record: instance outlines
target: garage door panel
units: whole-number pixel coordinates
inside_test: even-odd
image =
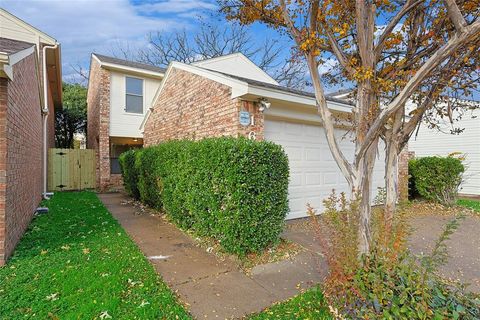
[[[265,139],[282,145],[289,158],[290,171],[289,200],[290,212],[286,219],[293,219],[307,216],[307,203],[311,204],[319,213],[323,210],[323,200],[329,196],[334,188],[337,193],[349,191],[348,185],[331,154],[321,126],[302,124],[290,122],[265,120]],[[354,153],[354,146],[349,135],[345,135],[345,131],[339,130],[336,133],[340,146],[349,160],[353,159]],[[373,175],[374,185],[373,190],[375,195],[378,186],[384,186],[383,159],[380,157],[374,170]],[[384,149],[380,145],[379,152]]]

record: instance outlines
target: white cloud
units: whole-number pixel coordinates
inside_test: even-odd
[[[338,60],[337,60],[334,58],[328,58],[322,64],[318,66],[318,70],[320,74],[321,75],[322,75],[331,71],[339,66]]]
[[[193,0],[166,0],[152,3],[148,3],[139,5],[136,7],[142,12],[151,14],[154,13],[161,13],[159,14],[168,13],[174,13],[191,12],[195,10],[202,9],[212,10],[216,8],[215,3],[209,1]]]
[[[173,13],[192,12],[212,8],[208,2],[193,0],[171,0],[153,3],[135,5],[126,0],[7,0],[2,0],[2,7],[18,17],[55,38],[62,44],[63,75],[67,76],[71,73],[70,64],[81,64],[87,67],[91,51],[109,54],[114,44],[120,40],[136,45],[146,44],[146,35],[151,31],[167,31],[182,28],[188,28],[191,20],[180,17],[175,14],[163,14],[168,12]]]

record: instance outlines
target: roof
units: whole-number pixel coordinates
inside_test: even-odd
[[[2,23],[0,24],[2,28],[2,32],[4,36],[6,35],[10,38],[22,37],[22,40],[34,41],[38,44],[43,43],[53,45],[57,43],[56,39],[21,19],[2,8],[0,8],[0,15],[2,19]],[[20,28],[21,32],[18,32]]]
[[[221,73],[228,77],[243,81],[251,85],[265,88],[272,89],[284,92],[303,96],[311,98],[316,98],[314,93],[312,92],[305,91],[287,87],[279,85],[276,85],[256,80],[234,76],[229,74]],[[329,101],[352,105],[352,103],[346,100],[333,97],[327,95],[325,100]]]
[[[278,82],[246,56],[240,52],[225,55],[193,62],[192,65],[194,65],[206,69],[214,71],[221,72],[240,77],[247,78],[256,79],[260,81],[273,84],[278,85]]]
[[[342,89],[340,90],[326,94],[326,96],[333,97],[335,97],[341,95],[349,94],[353,92],[353,89]]]
[[[149,64],[141,63],[117,58],[98,54],[97,53],[93,53],[94,56],[97,57],[100,62],[113,64],[134,68],[147,70],[160,73],[165,73],[167,69],[160,67],[154,66]]]
[[[311,92],[290,88],[283,86],[243,77],[238,76],[202,67],[198,62],[190,65],[202,69],[215,73],[220,74],[229,78],[241,81],[253,86],[276,90],[284,92],[298,95],[310,98],[315,98],[315,94]],[[102,63],[108,63],[134,68],[147,70],[160,73],[166,73],[167,69],[147,64],[130,61],[113,57],[92,53]],[[326,96],[326,100],[339,103],[352,105],[352,103],[348,101],[330,96]],[[243,57],[243,55],[238,54],[228,55],[231,56],[239,56]],[[208,59],[204,61],[211,60]]]
[[[4,38],[0,38],[0,52],[3,52],[9,55],[13,54],[31,47],[35,45],[36,44],[29,43],[27,42],[10,39]]]

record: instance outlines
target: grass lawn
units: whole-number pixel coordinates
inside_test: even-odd
[[[463,199],[459,199],[457,202],[457,204],[465,207],[470,208],[476,211],[476,212],[480,212],[480,202],[479,200]]]
[[[319,287],[315,287],[285,302],[277,304],[267,309],[261,313],[252,316],[248,319],[253,320],[280,319],[292,319],[290,320],[302,319],[329,320],[333,318],[328,310],[328,306],[325,301],[322,291]]]
[[[190,319],[190,316],[171,291],[157,275],[154,269],[92,191],[76,193],[56,193],[52,199],[43,204],[51,209],[49,213],[35,218],[19,244],[13,256],[5,267],[0,268],[0,319],[7,319],[142,319]]]

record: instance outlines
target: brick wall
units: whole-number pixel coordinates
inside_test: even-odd
[[[107,189],[113,184],[118,181],[111,181],[110,168],[110,141],[109,133],[110,111],[110,72],[102,68],[96,59],[92,59],[91,62],[89,83],[87,101],[87,149],[95,149],[96,153],[96,166],[97,188],[102,191]]]
[[[413,158],[415,154],[413,151],[408,151],[408,145],[400,152],[398,162],[398,172],[399,176],[398,180],[399,186],[398,185],[399,195],[399,200],[408,200],[408,196],[409,192],[408,187],[408,180],[409,176],[408,165],[409,160]]]
[[[6,193],[6,169],[7,147],[6,131],[7,121],[7,109],[8,83],[8,79],[4,78],[0,78],[0,266],[4,264],[5,258],[5,213],[6,201],[5,197]]]
[[[200,76],[178,69],[172,69],[160,95],[154,105],[153,110],[145,126],[144,135],[144,145],[149,146],[173,139],[200,139],[205,137],[224,136],[247,136],[250,131],[256,130],[256,136],[261,139],[263,135],[263,114],[259,113],[257,107],[253,104],[231,98],[231,88],[227,86]],[[243,127],[239,124],[239,110],[254,112],[255,120],[255,126]]]
[[[35,53],[16,64],[13,69],[13,82],[2,78],[0,85],[0,146],[3,150],[0,162],[0,231],[0,238],[3,233],[4,239],[0,239],[0,265],[10,255],[26,229],[41,199],[42,185],[42,123],[40,95],[35,63]]]

